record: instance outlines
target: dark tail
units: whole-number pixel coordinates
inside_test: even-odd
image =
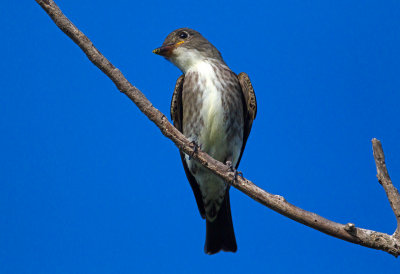
[[[237,252],[237,246],[233,226],[230,207],[229,194],[229,190],[227,190],[224,201],[222,204],[217,217],[212,223],[206,219],[206,240],[204,250],[208,255],[214,254],[220,251],[220,250],[232,252]]]

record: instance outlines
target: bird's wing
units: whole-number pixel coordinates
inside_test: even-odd
[[[182,122],[182,94],[184,78],[184,75],[181,75],[178,79],[176,83],[174,91],[171,102],[171,108],[170,110],[171,114],[171,118],[175,127],[181,132],[183,127]],[[186,162],[184,153],[180,152],[181,159],[182,161],[187,178],[192,188],[198,207],[200,213],[203,219],[205,217],[205,208],[203,202],[202,196],[197,182],[193,176],[190,172]]]
[[[237,163],[236,168],[238,167],[241,158],[247,141],[249,135],[252,127],[252,124],[256,116],[257,110],[257,105],[255,93],[250,80],[246,73],[243,72],[238,75],[238,79],[241,87],[244,101],[243,103],[244,111],[244,129],[243,142],[240,156]]]
[[[172,121],[173,121],[173,125],[181,132],[182,132],[182,92],[184,79],[184,75],[182,75],[177,79],[176,83],[171,102],[170,112]]]

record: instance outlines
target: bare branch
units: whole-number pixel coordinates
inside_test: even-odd
[[[255,200],[281,214],[298,222],[332,236],[357,244],[376,249],[385,251],[397,257],[400,253],[400,240],[396,237],[383,233],[360,228],[356,228],[354,224],[350,223],[345,225],[331,221],[311,212],[306,211],[293,205],[288,202],[281,196],[271,194],[258,187],[253,183],[245,178],[239,177],[234,181],[234,173],[230,171],[228,167],[212,158],[207,154],[199,150],[195,152],[193,147],[183,134],[178,131],[158,109],[154,108],[148,99],[124,77],[122,73],[116,68],[96,49],[88,38],[68,20],[55,3],[51,0],[35,0],[48,14],[58,27],[76,43],[84,52],[92,63],[104,72],[114,83],[120,91],[127,95],[148,118],[156,124],[156,125],[166,137],[172,140],[179,149],[188,154],[194,154],[193,158],[236,188]],[[400,206],[398,192],[393,186],[387,173],[384,161],[382,149],[379,142],[380,153],[378,157],[374,157],[380,159],[378,170],[378,177],[387,193],[398,221]]]
[[[400,197],[399,193],[397,189],[393,184],[390,178],[386,167],[385,158],[382,147],[381,142],[375,138],[372,139],[373,149],[373,154],[375,161],[377,169],[377,177],[380,184],[381,184],[385,191],[397,221],[397,227],[395,232],[393,236],[400,240]]]

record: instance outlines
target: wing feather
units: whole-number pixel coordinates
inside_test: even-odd
[[[243,142],[240,156],[237,163],[236,168],[238,167],[240,161],[252,127],[252,125],[257,113],[257,105],[255,93],[249,77],[246,73],[243,72],[238,75],[238,79],[241,87],[244,101],[243,103],[244,115],[244,129]]]
[[[182,94],[184,78],[184,75],[181,75],[178,79],[176,83],[174,91],[171,102],[171,108],[170,110],[171,114],[171,118],[175,127],[181,132],[183,127],[182,122]],[[184,153],[180,152],[180,154],[184,169],[188,180],[190,184],[194,194],[201,217],[205,219],[205,209],[202,197],[199,186],[196,180],[190,172],[186,162]]]

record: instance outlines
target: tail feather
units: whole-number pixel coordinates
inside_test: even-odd
[[[206,240],[204,250],[208,255],[214,254],[220,251],[220,250],[232,252],[237,252],[237,246],[233,226],[230,207],[229,194],[229,190],[227,190],[224,201],[219,211],[216,219],[212,222],[206,219]]]

